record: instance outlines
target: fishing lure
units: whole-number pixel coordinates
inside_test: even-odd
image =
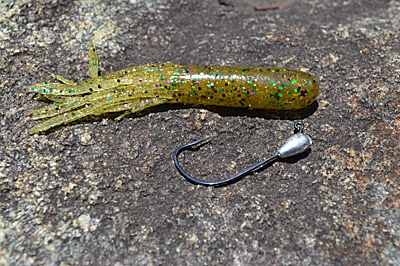
[[[244,176],[248,174],[254,170],[264,165],[277,159],[283,159],[295,156],[305,152],[310,148],[312,144],[312,140],[307,134],[303,133],[304,124],[302,122],[298,122],[294,124],[295,129],[295,133],[287,139],[284,143],[277,151],[274,155],[258,163],[235,175],[218,181],[205,181],[197,179],[193,177],[186,173],[180,165],[178,161],[178,155],[183,151],[193,146],[203,142],[209,139],[209,138],[192,142],[181,146],[176,149],[173,156],[174,162],[176,167],[181,174],[190,182],[194,184],[200,185],[211,186],[220,186],[235,182]]]
[[[28,130],[32,133],[40,133],[61,125],[66,124],[90,115],[99,115],[112,112],[124,112],[115,119],[119,120],[129,113],[134,113],[150,107],[166,103],[180,103],[196,105],[208,105],[257,109],[293,110],[305,108],[315,100],[319,92],[318,83],[314,77],[304,72],[282,68],[278,68],[227,66],[185,66],[169,63],[148,64],[136,66],[100,76],[97,52],[92,42],[89,42],[89,71],[92,78],[76,83],[58,75],[51,74],[54,79],[61,83],[35,83],[29,90],[38,93],[54,103],[41,109],[33,110],[30,114],[31,119],[48,119]]]

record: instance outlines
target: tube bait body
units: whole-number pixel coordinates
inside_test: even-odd
[[[99,115],[111,112],[124,112],[117,120],[129,113],[134,113],[150,107],[166,103],[180,103],[201,106],[209,105],[257,109],[292,110],[305,108],[315,100],[319,92],[318,83],[314,77],[301,71],[282,68],[249,67],[231,66],[185,66],[168,63],[146,64],[125,69],[101,76],[98,75],[98,61],[96,49],[90,41],[89,48],[89,70],[92,78],[76,83],[57,75],[51,76],[62,83],[37,83],[30,88],[31,91],[37,92],[55,103],[30,113],[31,119],[48,119],[41,124],[37,125],[29,130],[32,133],[40,133],[60,125],[68,123],[89,115]]]

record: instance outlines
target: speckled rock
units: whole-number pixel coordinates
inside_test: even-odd
[[[76,1],[54,0],[5,0],[0,3],[0,209],[0,265],[362,265],[400,265],[400,166],[400,87],[400,2],[395,0],[329,1],[274,1],[269,3],[280,8],[257,13],[252,7],[264,8],[266,1],[160,0]],[[88,77],[87,46],[92,38],[98,49],[101,71],[105,73],[139,64],[168,61],[181,64],[271,66],[280,66],[308,71],[319,79],[321,90],[318,102],[310,111],[283,115],[264,111],[184,106],[161,106],[117,122],[110,117],[93,117],[43,135],[29,135],[27,130],[36,123],[27,118],[28,111],[46,105],[24,89],[34,83],[50,80],[49,71],[77,81]],[[294,121],[302,120],[314,142],[310,152],[292,160],[278,161],[231,185],[219,188],[194,186],[181,177],[173,165],[172,154],[175,148],[186,142],[210,136],[213,140],[196,152],[181,153],[182,166],[193,176],[210,180],[232,175],[272,154],[292,131]]]

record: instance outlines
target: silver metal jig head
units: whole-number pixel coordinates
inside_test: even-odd
[[[303,133],[304,124],[301,122],[296,122],[294,128],[295,126],[295,133],[287,139],[284,143],[277,151],[274,155],[260,162],[233,176],[226,178],[222,180],[209,182],[197,179],[187,174],[182,168],[179,164],[177,156],[184,150],[190,147],[203,142],[209,139],[209,138],[204,139],[192,142],[181,146],[177,148],[175,152],[173,157],[175,165],[179,172],[189,181],[195,184],[199,184],[209,186],[219,186],[227,184],[232,182],[247,174],[252,171],[261,166],[278,158],[286,158],[294,156],[302,153],[309,149],[312,143],[311,138],[307,135]]]

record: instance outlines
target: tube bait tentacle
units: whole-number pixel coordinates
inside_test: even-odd
[[[301,71],[282,68],[249,67],[231,66],[185,66],[168,63],[146,64],[125,69],[101,76],[98,75],[99,67],[97,54],[94,44],[89,42],[89,70],[91,79],[81,81],[76,83],[58,75],[52,74],[53,78],[62,83],[36,83],[29,90],[39,93],[55,104],[32,111],[29,116],[33,119],[48,119],[48,120],[30,129],[30,133],[39,133],[90,115],[99,115],[111,112],[125,112],[116,119],[118,120],[130,112],[134,113],[150,107],[166,103],[181,103],[197,105],[210,105],[259,109],[292,110],[305,108],[315,100],[319,92],[318,83],[314,77]]]

